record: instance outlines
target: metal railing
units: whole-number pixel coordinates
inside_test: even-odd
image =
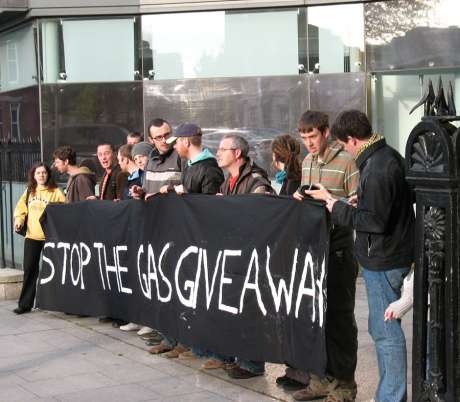
[[[6,257],[6,245],[5,238],[8,232],[10,235],[11,261],[8,261],[14,269],[16,264],[14,245],[13,212],[14,208],[13,201],[13,182],[27,182],[27,172],[33,164],[41,160],[40,144],[38,142],[30,143],[32,142],[22,143],[0,142],[0,183],[1,187],[0,196],[0,229],[1,233],[0,240],[0,268],[4,268],[7,264]],[[8,203],[9,208],[5,208]]]

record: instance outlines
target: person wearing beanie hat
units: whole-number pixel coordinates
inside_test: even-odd
[[[138,198],[137,194],[142,193],[142,187],[144,183],[145,174],[144,173],[147,165],[149,161],[151,155],[155,152],[155,148],[151,144],[147,142],[140,142],[132,146],[130,153],[131,153],[131,157],[138,169],[140,179],[140,183],[135,183],[129,187],[129,198]]]
[[[140,142],[132,146],[131,155],[138,168],[144,171],[147,164],[153,151],[154,151],[154,147],[150,143],[146,142]]]

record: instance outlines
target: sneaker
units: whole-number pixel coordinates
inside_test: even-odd
[[[151,354],[160,354],[171,351],[173,348],[172,346],[162,341],[159,345],[154,346],[147,351]]]
[[[129,324],[119,326],[121,327],[118,328],[123,331],[138,331],[140,329],[139,325],[138,325],[134,323],[127,323]]]
[[[140,336],[144,336],[153,332],[154,330],[152,328],[145,326],[143,326],[138,330],[137,335]]]
[[[244,369],[238,366],[237,366],[227,371],[228,376],[234,379],[246,379],[258,376],[261,376],[265,373],[254,373],[250,371]]]
[[[165,353],[164,356],[167,358],[178,358],[180,354],[190,350],[182,345],[179,344],[171,350]]]
[[[355,402],[356,397],[357,393],[357,387],[355,382],[347,382],[349,383],[342,382],[333,390],[329,393],[324,402]]]
[[[209,358],[211,359],[207,359],[201,366],[201,369],[207,370],[223,368],[225,367],[225,363],[222,361],[217,359]]]
[[[308,386],[303,389],[297,391],[293,394],[293,398],[298,401],[308,401],[317,399],[326,398],[330,392],[334,390],[338,387],[339,383],[337,379],[330,377],[321,378],[317,376],[312,374]]]

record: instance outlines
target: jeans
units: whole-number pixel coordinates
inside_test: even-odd
[[[372,271],[364,268],[363,273],[368,297],[369,317],[368,325],[370,334],[375,344],[377,356],[380,379],[375,398],[376,402],[405,402],[407,389],[407,361],[405,336],[399,320],[384,321],[384,313],[389,304],[399,299],[404,278],[411,268],[399,268],[383,271]]]

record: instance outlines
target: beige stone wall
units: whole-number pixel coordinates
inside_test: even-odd
[[[0,269],[0,300],[13,300],[18,299],[21,291],[23,279],[23,271],[9,268]]]

